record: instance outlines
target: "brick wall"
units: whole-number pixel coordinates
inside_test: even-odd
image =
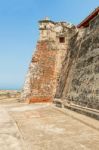
[[[27,93],[25,99],[29,102],[47,102],[52,101],[53,94],[53,87],[55,83],[56,79],[55,74],[55,64],[57,52],[57,50],[51,48],[53,47],[49,46],[52,45],[52,42],[48,41],[41,41],[37,43],[37,46],[36,51],[32,58],[29,69],[30,73],[30,75],[28,77],[30,82],[26,84],[25,88],[26,86],[30,87],[30,93]],[[31,85],[28,85],[29,84]],[[24,90],[25,92],[25,89]]]

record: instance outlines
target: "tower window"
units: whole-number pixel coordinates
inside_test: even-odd
[[[44,29],[46,29],[46,25],[45,24]]]
[[[61,43],[65,43],[65,37],[59,37],[59,42]]]

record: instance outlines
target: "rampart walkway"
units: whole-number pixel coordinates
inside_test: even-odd
[[[70,111],[64,112],[50,104],[34,104],[30,105],[24,104],[5,104],[0,106],[0,150],[99,150],[99,130],[94,128],[94,124],[98,126],[99,122],[93,119],[90,120],[90,118],[82,115],[81,114],[77,115],[77,113]],[[90,125],[88,125],[88,124],[91,120]],[[83,121],[80,121],[81,117]]]

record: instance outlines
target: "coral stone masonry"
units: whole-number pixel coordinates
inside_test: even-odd
[[[22,95],[22,98],[26,100],[26,101],[30,103],[33,102],[47,102],[52,101],[54,96],[55,96],[57,82],[61,70],[62,62],[64,59],[65,55],[67,52],[68,40],[69,36],[69,32],[71,32],[75,27],[70,24],[64,23],[62,22],[56,23],[47,19],[43,19],[45,20],[39,21],[40,37],[38,42],[37,43],[35,54],[33,55],[29,68],[28,74],[27,74],[25,83]]]
[[[99,7],[93,11],[88,17],[77,26],[71,24],[66,22],[55,22],[48,19],[50,18],[46,18],[43,20],[39,21],[39,25],[40,35],[39,39],[37,43],[36,50],[32,58],[26,78],[22,93],[22,99],[29,103],[34,102],[52,102],[54,98],[61,99],[63,103],[71,103],[94,109],[99,109]]]

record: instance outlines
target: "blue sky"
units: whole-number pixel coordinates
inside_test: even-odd
[[[94,9],[98,6],[99,6],[99,0],[0,0],[0,89],[21,89],[24,83],[25,78],[31,58],[32,54],[34,51],[36,44],[36,42],[39,36],[38,25],[38,21],[46,17],[47,16],[49,16],[51,20],[58,21],[66,21],[70,22],[74,24],[78,24],[83,19]]]

